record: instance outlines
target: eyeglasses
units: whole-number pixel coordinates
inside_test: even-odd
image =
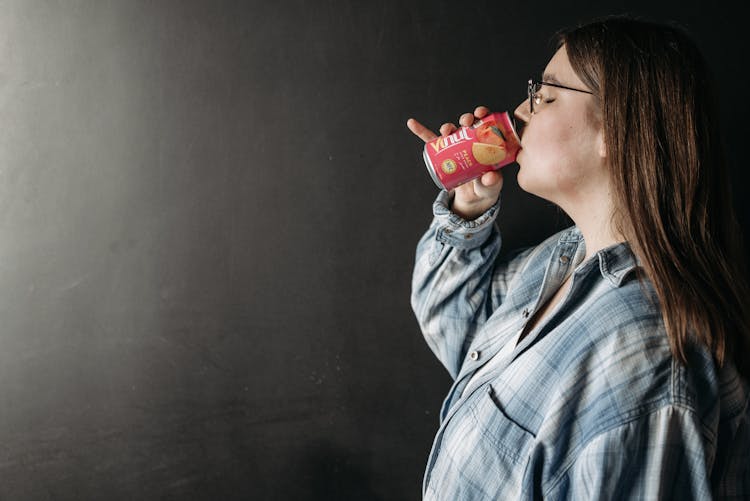
[[[529,79],[528,84],[528,96],[530,104],[530,111],[532,114],[535,112],[534,105],[539,106],[543,101],[543,97],[540,93],[541,87],[544,85],[563,89],[591,94],[593,95],[593,92],[585,90],[573,88],[553,83],[541,81],[537,82],[532,79]]]

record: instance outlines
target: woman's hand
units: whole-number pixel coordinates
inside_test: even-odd
[[[503,183],[503,178],[500,171],[490,171],[478,178],[456,187],[454,191],[455,195],[451,208],[452,212],[467,220],[475,219],[495,204],[501,191]],[[416,135],[425,142],[431,141],[439,136],[413,118],[407,120],[407,127]],[[459,126],[471,126],[476,119],[480,119],[490,113],[489,109],[483,106],[478,106],[473,113],[464,113],[459,119]],[[458,127],[451,123],[444,123],[439,130],[441,136],[445,137],[456,131]]]

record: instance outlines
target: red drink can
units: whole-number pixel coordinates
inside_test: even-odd
[[[520,141],[508,112],[496,112],[477,120],[471,127],[462,127],[451,135],[437,138],[424,144],[423,157],[428,170],[436,185],[441,189],[450,190],[487,172],[498,169],[515,161],[520,145]]]

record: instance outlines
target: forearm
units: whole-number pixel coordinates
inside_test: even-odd
[[[467,347],[478,330],[491,313],[493,303],[497,302],[498,290],[493,290],[498,283],[493,277],[495,264],[501,243],[500,235],[494,223],[499,203],[472,221],[466,221],[450,211],[448,194],[443,191],[433,206],[434,218],[430,227],[419,242],[412,284],[412,306],[428,345],[452,375],[456,376]]]

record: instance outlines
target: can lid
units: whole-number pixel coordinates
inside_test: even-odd
[[[430,175],[437,187],[442,190],[446,189],[441,182],[436,174],[434,167],[431,160],[428,155],[426,149],[422,151],[425,164]]]

